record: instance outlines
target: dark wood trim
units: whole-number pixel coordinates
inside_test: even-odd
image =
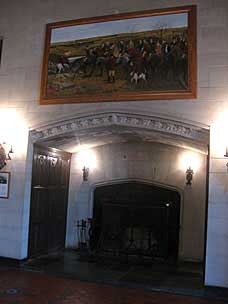
[[[206,262],[207,244],[207,240],[208,222],[208,217],[209,199],[209,177],[210,159],[210,144],[208,144],[208,153],[207,157],[206,174],[206,198],[205,215],[205,220],[204,237],[204,255],[203,272],[203,277],[204,285],[205,285],[206,267]]]
[[[44,146],[45,145],[35,143],[34,145],[34,149],[38,150],[36,151],[42,151],[40,152],[45,153],[44,150],[45,149],[50,153],[54,154],[52,155],[56,154],[60,155],[64,157],[64,156],[71,157],[72,155],[72,153],[61,150],[56,148]]]
[[[197,96],[197,69],[196,46],[196,35],[197,31],[196,26],[196,6],[194,5],[188,6],[151,10],[103,16],[88,18],[84,18],[76,20],[65,21],[47,24],[46,28],[45,47],[44,52],[42,72],[41,83],[40,104],[44,105],[47,104],[81,103],[94,102],[106,102],[125,101],[148,100],[156,100],[163,99],[167,100],[176,99],[195,99]],[[66,97],[62,96],[49,98],[46,94],[48,74],[48,60],[50,45],[51,33],[52,29],[77,25],[82,25],[102,22],[113,21],[143,17],[167,15],[168,14],[178,14],[180,13],[188,13],[188,47],[189,45],[188,54],[189,59],[188,62],[188,89],[184,90],[157,91],[127,92],[108,94],[103,93],[97,94],[84,94],[81,96],[76,96]]]

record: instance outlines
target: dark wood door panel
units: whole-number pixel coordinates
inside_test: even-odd
[[[47,254],[56,250],[64,248],[65,244],[66,219],[67,215],[68,187],[69,182],[70,164],[71,154],[69,153],[54,149],[35,145],[34,150],[32,186],[30,214],[29,252],[29,257],[32,257]]]
[[[31,257],[33,256],[37,256],[43,254],[46,250],[48,244],[47,243],[47,239],[45,236],[46,231],[48,227],[45,224],[37,222],[34,221],[30,229],[30,236],[31,234],[32,238],[30,238],[30,252],[29,252]]]
[[[48,204],[48,191],[43,189],[44,190],[38,189],[34,187],[33,189],[32,202],[33,202],[31,205],[31,214],[33,214],[33,216],[31,219],[31,221],[41,222],[42,221],[46,218],[47,214],[47,208],[45,207],[44,206]]]

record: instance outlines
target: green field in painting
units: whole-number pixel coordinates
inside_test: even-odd
[[[47,91],[47,96],[52,97],[68,97],[77,95],[102,93],[103,94],[127,92],[148,91],[180,90],[187,88],[187,81],[186,76],[181,75],[177,77],[167,74],[164,76],[154,76],[143,82],[135,83],[131,80],[130,72],[128,75],[123,68],[116,67],[115,72],[115,82],[110,83],[108,80],[108,72],[104,70],[102,74],[99,75],[99,69],[95,70],[91,75],[85,73],[83,76],[82,70],[76,73],[71,70],[62,72],[49,72],[48,76]],[[94,49],[100,47],[106,43],[117,45],[119,41],[132,41],[137,43],[140,40],[154,38],[163,41],[172,42],[173,37],[182,36],[187,37],[187,28],[173,28],[134,33],[120,34],[101,37],[94,37],[86,39],[64,42],[53,43],[50,47],[49,59],[56,64],[61,56],[68,59],[77,57],[86,56],[86,49]]]

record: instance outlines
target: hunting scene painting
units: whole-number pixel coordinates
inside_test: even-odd
[[[152,99],[169,98],[180,98],[185,95],[193,96],[195,73],[193,65],[194,61],[194,38],[191,29],[192,18],[189,18],[190,8],[173,13],[151,14],[141,14],[120,15],[120,20],[112,20],[112,16],[89,20],[84,22],[79,20],[74,22],[48,25],[47,44],[47,49],[45,53],[41,94],[41,103],[69,102],[78,102]]]

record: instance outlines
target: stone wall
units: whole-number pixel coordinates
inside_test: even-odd
[[[186,150],[181,148],[161,144],[151,143],[122,143],[118,144],[105,145],[92,150],[96,156],[97,164],[96,169],[90,170],[89,182],[82,182],[82,173],[77,153],[73,154],[71,168],[68,214],[67,231],[67,240],[66,245],[74,248],[77,244],[77,236],[75,226],[76,220],[85,219],[92,216],[93,212],[93,192],[96,185],[107,184],[127,180],[140,180],[149,183],[161,185],[168,188],[177,190],[181,196],[180,236],[179,249],[179,258],[184,260],[203,261],[204,251],[205,204],[206,184],[206,156],[198,153],[195,153],[199,159],[200,169],[194,175],[192,186],[186,186],[185,169],[181,167],[181,159]]]
[[[19,4],[15,2],[3,0],[0,15],[0,34],[4,39],[2,61],[0,73],[1,108],[9,107],[14,108],[22,115],[30,127],[38,124],[45,123],[73,114],[77,114],[110,110],[123,110],[146,113],[154,113],[176,117],[185,120],[192,120],[210,125],[217,115],[227,104],[228,87],[227,70],[228,60],[227,56],[228,50],[227,31],[227,15],[228,5],[226,0],[219,0],[177,1],[172,0],[154,1],[145,0],[139,1],[106,1],[102,0],[90,1],[77,1],[69,0],[65,3],[59,0],[37,1],[22,0]],[[44,47],[45,29],[46,24],[52,22],[117,13],[159,8],[197,4],[198,12],[197,16],[198,70],[198,100],[175,100],[106,103],[39,106],[39,92],[42,60]]]

